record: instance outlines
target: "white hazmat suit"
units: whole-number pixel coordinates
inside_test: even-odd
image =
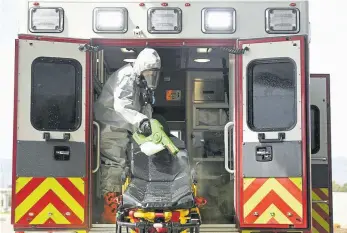
[[[139,130],[141,122],[152,117],[152,108],[150,103],[143,103],[142,98],[141,89],[139,85],[141,76],[146,81],[147,86],[153,90],[155,89],[159,78],[159,71],[161,67],[161,60],[158,54],[154,49],[146,48],[139,53],[136,61],[132,64],[127,64],[111,75],[104,85],[102,92],[95,104],[94,108],[96,121],[100,124],[101,130],[100,148],[101,152],[101,191],[103,195],[110,192],[121,193],[121,176],[126,157],[125,155],[129,141],[129,136],[133,133]]]

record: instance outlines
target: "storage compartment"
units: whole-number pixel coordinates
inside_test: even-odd
[[[162,69],[159,84],[155,92],[155,103],[153,107],[154,114],[159,114],[165,118],[172,134],[177,136],[185,141],[189,159],[191,163],[191,167],[196,169],[198,184],[198,196],[203,196],[208,200],[208,204],[201,209],[203,224],[234,224],[234,214],[233,197],[234,193],[233,184],[233,178],[224,170],[224,140],[222,131],[211,131],[214,127],[223,128],[229,117],[229,108],[227,102],[229,68],[228,67],[229,54],[222,49],[216,48],[181,47],[177,48],[161,47],[151,47],[157,51],[161,58]],[[102,85],[107,82],[108,77],[114,72],[134,59],[143,48],[134,46],[127,48],[99,45],[101,51],[94,58],[93,73],[94,81],[95,91],[95,100],[98,98]],[[101,223],[100,219],[104,205],[100,190],[100,168],[93,177],[93,224]],[[203,123],[202,114],[196,116],[196,122],[203,127],[199,130],[194,130],[193,113],[206,110],[216,117],[216,121],[212,125]],[[201,72],[206,75],[197,79],[192,79],[188,73],[193,71]],[[203,139],[209,146],[198,146],[191,141],[194,136],[196,140]],[[211,61],[203,63],[199,62],[203,56]],[[194,101],[203,104],[199,107],[192,105]],[[205,103],[210,104],[206,109]],[[194,84],[192,89],[190,82]]]

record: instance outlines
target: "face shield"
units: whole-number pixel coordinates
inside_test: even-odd
[[[147,86],[149,89],[154,90],[157,88],[159,82],[160,76],[160,69],[151,69],[143,71],[141,75],[142,75],[145,80],[146,80]]]

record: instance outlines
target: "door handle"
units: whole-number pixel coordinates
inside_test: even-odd
[[[224,130],[224,137],[225,153],[224,152],[225,160],[225,167],[226,171],[230,173],[230,174],[234,174],[235,172],[235,170],[231,170],[229,167],[228,161],[229,157],[229,139],[228,134],[229,128],[233,128],[234,126],[234,122],[229,122],[225,125]],[[234,155],[234,151],[233,149],[233,153]],[[234,163],[234,159],[233,157],[233,161]]]
[[[99,170],[100,166],[100,126],[97,122],[93,121],[93,125],[96,127],[97,131],[97,143],[96,148],[97,146],[96,150],[97,149],[96,153],[97,157],[96,166],[94,170],[93,169],[92,173],[96,173]]]
[[[330,203],[326,200],[313,200],[312,203],[315,204],[320,204],[318,203],[324,204],[328,204]]]
[[[48,141],[55,142],[66,142],[70,140],[70,133],[65,133],[64,132],[63,137],[64,138],[60,139],[51,138],[51,136],[49,132],[44,132],[43,135],[43,139],[48,142]]]
[[[266,139],[265,137],[265,133],[259,133],[258,135],[258,139],[260,143],[279,143],[283,142],[283,141],[285,138],[285,133],[278,133],[278,138],[276,139]]]
[[[310,159],[314,160],[327,161],[327,158],[322,157],[324,158],[317,158],[313,157]]]

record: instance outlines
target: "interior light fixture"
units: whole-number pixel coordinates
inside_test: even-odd
[[[200,63],[205,63],[210,62],[210,59],[206,58],[198,58],[194,59],[195,62]]]
[[[132,58],[127,58],[122,61],[129,63],[132,63],[136,61],[136,59]]]
[[[210,53],[212,50],[212,48],[197,48],[197,53]]]
[[[121,48],[121,51],[124,53],[134,53],[135,51],[131,49],[127,48]]]

